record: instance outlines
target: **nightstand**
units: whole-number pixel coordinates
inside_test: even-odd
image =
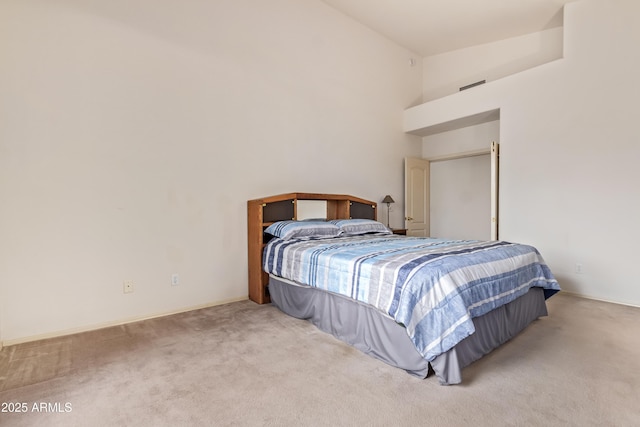
[[[391,232],[392,230],[393,234],[402,235],[406,235],[407,229],[393,229],[392,227]]]

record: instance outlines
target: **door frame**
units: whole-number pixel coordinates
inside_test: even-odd
[[[491,155],[491,219],[491,233],[490,240],[498,240],[499,236],[499,202],[499,143],[492,141],[489,147],[484,149],[453,153],[445,155],[429,157],[422,159],[430,163],[486,155]],[[414,206],[410,200],[405,200],[405,221],[409,216],[406,206]],[[409,195],[405,187],[405,197],[409,199]],[[425,213],[430,222],[430,212]],[[407,179],[406,174],[407,172],[405,167],[405,184]]]

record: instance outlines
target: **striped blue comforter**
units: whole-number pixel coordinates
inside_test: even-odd
[[[547,298],[561,289],[539,253],[534,247],[502,241],[447,240],[389,235],[366,235],[325,239],[272,239],[264,249],[264,269],[268,273],[304,284],[347,296],[374,306],[404,326],[417,349],[427,361],[431,361],[438,355],[448,350],[475,331],[471,318],[480,316],[525,294],[532,287],[543,287]]]

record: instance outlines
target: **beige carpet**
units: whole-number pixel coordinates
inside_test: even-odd
[[[317,330],[313,325],[284,315],[275,308],[246,301],[102,330],[5,348],[0,354],[0,401],[4,410],[15,409],[15,403],[26,403],[27,413],[0,413],[0,426],[39,426],[371,426],[640,426],[640,309],[582,299],[560,293],[549,300],[550,316],[535,322],[516,338],[463,371],[463,385],[441,387],[434,376],[421,380],[367,356]]]

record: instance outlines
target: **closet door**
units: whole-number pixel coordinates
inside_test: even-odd
[[[405,227],[409,236],[429,237],[430,233],[430,163],[427,159],[405,158]]]
[[[499,194],[499,144],[495,142],[492,142],[491,147],[491,240],[499,240],[498,227],[498,220],[499,204],[498,206]]]

